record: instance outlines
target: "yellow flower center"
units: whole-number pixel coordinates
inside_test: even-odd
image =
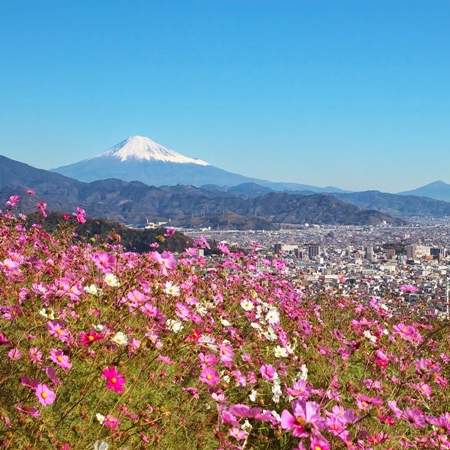
[[[56,358],[58,362],[62,362],[63,360],[64,359],[60,356],[57,356]]]
[[[48,397],[48,396],[47,392],[42,392],[41,397],[45,399]]]
[[[118,380],[114,377],[110,379],[112,380],[111,381],[112,383],[116,383],[117,381]]]
[[[300,417],[296,417],[295,421],[298,425],[302,425],[302,427],[305,423],[304,419]]]

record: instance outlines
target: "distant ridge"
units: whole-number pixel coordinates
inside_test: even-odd
[[[6,201],[10,195],[19,195],[21,199],[19,207],[23,210],[34,210],[37,202],[46,201],[49,210],[71,213],[78,207],[85,209],[88,216],[112,220],[127,224],[144,225],[149,221],[153,222],[168,221],[174,227],[198,228],[207,227],[225,229],[277,229],[282,224],[302,224],[306,223],[367,225],[372,224],[400,224],[404,222],[375,211],[366,210],[344,202],[325,194],[316,194],[307,196],[284,192],[270,192],[262,196],[243,198],[235,194],[183,185],[156,187],[137,181],[128,182],[117,179],[100,180],[89,183],[83,182],[33,167],[4,157],[0,157],[0,201]],[[259,190],[258,186],[250,185],[250,189]],[[35,196],[28,193],[29,189],[35,190]]]
[[[427,197],[439,200],[450,202],[450,185],[442,181],[439,180],[426,185],[413,190],[400,192],[399,195],[411,195],[416,196]]]

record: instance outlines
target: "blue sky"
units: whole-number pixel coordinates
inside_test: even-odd
[[[257,178],[355,190],[376,189],[392,193],[421,186],[439,179],[450,183],[450,2],[445,0],[335,1],[234,0],[174,1],[0,0],[0,154],[45,169],[73,163],[98,154],[133,134],[143,135],[186,156],[199,158],[225,170]]]

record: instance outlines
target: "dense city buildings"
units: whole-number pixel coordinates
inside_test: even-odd
[[[406,302],[414,303],[418,300],[428,303],[430,309],[439,314],[447,314],[447,279],[450,274],[449,262],[450,236],[450,221],[427,221],[396,227],[387,225],[373,226],[349,226],[307,225],[279,231],[202,231],[184,230],[185,234],[195,237],[202,235],[209,239],[249,251],[256,251],[260,259],[265,261],[282,260],[286,265],[286,272],[302,289],[314,291],[333,285],[339,285],[344,295],[351,292],[385,298],[402,296]],[[405,285],[414,287],[419,292],[412,294],[401,289]]]

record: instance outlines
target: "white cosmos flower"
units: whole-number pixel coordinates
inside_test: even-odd
[[[112,341],[119,345],[120,346],[127,346],[129,341],[128,338],[123,332],[120,331],[116,333],[112,339]]]
[[[301,370],[300,379],[306,381],[308,376],[308,370],[305,364],[302,364],[302,365],[300,369]]]
[[[288,355],[288,354],[285,348],[280,346],[276,346],[274,349],[274,353],[276,358],[287,357]]]
[[[94,444],[94,450],[107,450],[108,448],[108,444],[105,442],[101,442],[97,440]]]
[[[104,330],[104,326],[100,324],[96,325],[92,324],[92,328],[93,327],[95,331],[100,332]]]
[[[96,419],[97,419],[99,423],[103,424],[105,419],[105,416],[99,413],[96,414]]]
[[[100,294],[100,291],[95,284],[92,284],[89,286],[84,287],[85,292],[92,295],[97,296]]]
[[[181,322],[181,321],[171,319],[167,319],[166,324],[167,328],[168,328],[174,332],[176,333],[182,330],[184,327]]]
[[[221,319],[221,324],[224,326],[230,326],[231,324],[228,320],[224,319]]]
[[[172,283],[172,282],[169,281],[165,283],[165,287],[164,292],[169,295],[176,296],[178,296],[180,293],[180,288]]]
[[[376,336],[372,335],[372,334],[369,330],[365,330],[363,334],[363,335],[373,343],[376,343],[377,340]]]
[[[246,311],[251,311],[254,307],[253,303],[249,300],[247,299],[245,299],[240,302],[241,307]]]
[[[249,399],[253,402],[255,402],[257,397],[257,393],[258,394],[256,389],[253,389],[249,395]]]
[[[278,310],[275,308],[270,308],[265,318],[267,322],[271,325],[278,324],[280,320],[280,318]]]
[[[51,320],[54,320],[55,318],[54,314],[54,310],[50,308],[49,307],[48,311],[44,308],[39,311],[39,315],[40,315],[45,318],[47,318]]]
[[[118,279],[114,274],[110,273],[108,273],[107,275],[106,273],[104,280],[108,286],[112,287],[116,287],[120,286],[119,280]]]

